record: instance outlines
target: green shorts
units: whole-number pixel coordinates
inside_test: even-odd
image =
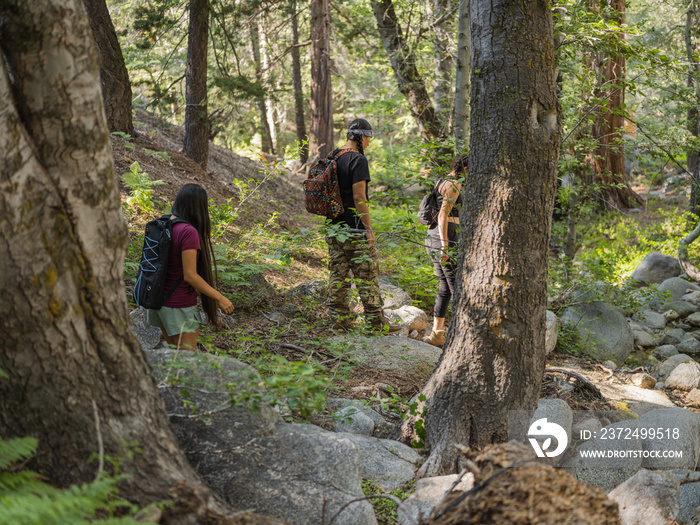
[[[147,310],[147,322],[152,326],[160,328],[164,330],[168,336],[175,336],[181,333],[195,332],[203,323],[202,316],[197,306],[183,308],[175,308],[163,307],[158,310],[151,309]]]

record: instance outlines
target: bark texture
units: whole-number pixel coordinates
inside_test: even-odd
[[[687,128],[694,137],[700,136],[700,64],[697,53],[697,28],[699,20],[699,12],[697,2],[693,0],[688,7],[686,14],[685,37],[686,52],[689,64],[688,85],[693,91],[694,99],[687,111]],[[700,216],[700,156],[697,150],[687,150],[686,170],[691,174],[691,190],[689,206],[689,211],[692,215],[689,220],[691,227],[696,225]]]
[[[425,138],[430,139],[443,137],[445,126],[439,119],[418,68],[415,55],[405,40],[392,0],[372,0],[372,7],[381,39],[386,50],[401,93],[406,97],[411,113],[418,123]]]
[[[325,158],[332,150],[334,145],[333,136],[333,120],[332,87],[330,64],[330,17],[328,0],[311,0],[311,48],[310,52],[311,66],[309,157]]]
[[[120,487],[123,497],[142,505],[171,498],[176,506],[166,511],[162,524],[205,523],[207,513],[230,513],[200,481],[180,450],[169,424],[160,393],[129,321],[122,266],[128,240],[120,205],[118,180],[114,173],[98,75],[98,60],[81,0],[10,0],[0,3],[0,16],[4,22],[0,62],[0,136],[0,289],[4,290],[0,308],[0,368],[10,376],[0,381],[0,437],[35,436],[40,445],[32,466],[57,487],[94,480],[99,466],[89,457],[97,452],[121,460],[120,471],[131,476]],[[126,458],[123,443],[136,443],[142,452]],[[7,71],[12,70],[12,86]]]
[[[186,71],[186,96],[185,133],[183,153],[205,169],[208,161],[210,128],[207,110],[207,56],[210,9],[209,0],[189,0],[190,15],[188,37],[188,49]]]
[[[262,130],[262,151],[268,153],[275,154],[274,143],[271,130],[266,101],[266,97],[264,93],[260,93],[257,97],[257,101]],[[251,43],[256,73],[256,81],[262,84],[263,76],[263,64],[261,56],[261,41],[258,21],[258,17],[262,16],[259,10],[253,17],[250,24],[250,31]]]
[[[453,103],[453,97],[452,93],[454,74],[454,58],[450,43],[454,30],[454,20],[455,6],[453,0],[433,0],[433,20],[432,24],[434,36],[435,60],[435,80],[433,96],[436,115],[439,121],[445,128],[442,132],[443,137],[450,133]]]
[[[292,34],[292,73],[295,108],[295,117],[297,141],[299,144],[299,158],[302,165],[307,162],[309,148],[304,113],[304,101],[303,86],[301,72],[301,64],[299,47],[298,22],[298,15],[296,11],[296,0],[291,0],[290,7],[290,18]]]
[[[626,179],[624,160],[624,148],[622,141],[624,126],[623,106],[625,97],[624,81],[625,71],[625,59],[621,52],[609,53],[599,52],[595,58],[594,65],[596,71],[598,86],[595,98],[606,101],[597,114],[592,129],[592,135],[598,144],[589,160],[595,172],[595,183],[603,187],[597,192],[600,204],[604,209],[624,210],[641,204],[641,199],[632,189]],[[607,0],[615,21],[621,25],[625,23],[625,0]]]
[[[97,45],[100,61],[100,75],[104,105],[109,131],[118,131],[132,135],[134,131],[132,116],[132,92],[128,74],[117,36],[105,0],[83,0],[88,16],[93,36]]]
[[[470,55],[471,48],[469,32],[469,0],[462,0],[459,5],[458,18],[458,33],[455,87],[454,129],[458,153],[462,151],[467,145],[469,132],[468,126],[470,109],[469,101],[471,66]]]
[[[551,10],[547,1],[497,0],[474,0],[470,6],[473,75],[472,79],[471,148],[468,185],[464,189],[461,217],[461,246],[454,313],[441,359],[423,391],[427,398],[425,420],[429,458],[419,472],[423,477],[455,472],[460,468],[460,454],[454,444],[478,447],[507,440],[507,411],[531,409],[536,406],[545,362],[546,279],[549,235],[556,186],[557,162],[560,143],[560,114],[556,94]]]

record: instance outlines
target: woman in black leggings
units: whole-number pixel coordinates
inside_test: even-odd
[[[438,347],[443,347],[445,340],[445,318],[449,302],[454,292],[456,265],[454,249],[458,244],[459,220],[459,212],[462,202],[461,193],[461,181],[467,174],[467,167],[468,155],[458,155],[451,165],[451,173],[445,178],[438,179],[435,183],[435,189],[440,196],[441,206],[437,223],[432,225],[428,231],[426,242],[428,253],[433,262],[436,274],[439,279],[439,285],[434,310],[434,319],[432,331],[429,336],[423,338],[423,341]]]

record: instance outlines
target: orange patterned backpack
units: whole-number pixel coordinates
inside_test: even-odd
[[[344,209],[341,196],[338,178],[337,161],[341,155],[353,150],[347,149],[338,151],[335,155],[332,153],[325,159],[320,161],[310,168],[309,173],[309,178],[303,182],[305,197],[306,210],[310,213],[327,217],[328,218],[334,218],[343,213]]]

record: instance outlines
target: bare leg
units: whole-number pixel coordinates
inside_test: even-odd
[[[171,347],[191,351],[195,351],[197,342],[199,335],[199,328],[194,332],[183,332],[177,335],[171,336],[167,335],[163,329],[161,329],[165,340]]]
[[[436,317],[434,317],[433,329],[431,330],[435,331],[442,330],[444,329],[445,319],[444,317],[440,318]]]

